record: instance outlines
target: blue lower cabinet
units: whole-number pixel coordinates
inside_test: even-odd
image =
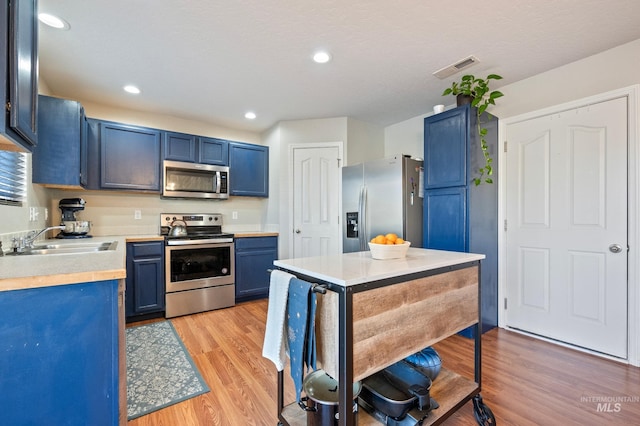
[[[165,285],[164,262],[164,241],[147,241],[143,242],[127,243],[127,256],[126,263],[127,267],[126,290],[126,316],[129,321],[140,315],[162,312],[165,310]]]
[[[278,244],[277,237],[273,236],[267,237],[257,237],[237,238],[235,241],[235,266],[236,270],[235,277],[236,303],[256,299],[268,297],[269,292],[270,274],[266,271],[273,268],[273,263],[278,257]]]
[[[117,425],[119,418],[119,367],[118,280],[104,281],[0,292],[0,406],[0,425]]]

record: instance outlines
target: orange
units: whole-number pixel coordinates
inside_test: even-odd
[[[379,235],[375,237],[374,242],[377,244],[386,244],[386,237],[383,235]]]
[[[390,233],[386,234],[386,240],[393,242],[391,243],[395,243],[395,242],[398,237],[395,233]]]
[[[387,240],[386,245],[394,245],[395,243],[390,240]]]
[[[404,244],[404,240],[403,239],[398,237],[395,242],[396,245],[399,245]]]

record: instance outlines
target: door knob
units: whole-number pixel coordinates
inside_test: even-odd
[[[300,229],[296,229],[295,232],[297,234],[301,233]]]
[[[613,253],[620,253],[622,250],[622,248],[620,244],[613,244],[609,246],[609,250]]]

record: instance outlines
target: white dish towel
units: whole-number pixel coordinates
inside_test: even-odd
[[[289,284],[290,280],[295,277],[293,275],[279,270],[273,270],[271,273],[267,317],[265,335],[262,355],[274,363],[278,371],[282,371],[285,365],[287,352],[287,344],[285,324]]]

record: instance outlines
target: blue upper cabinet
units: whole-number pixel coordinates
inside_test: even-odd
[[[167,160],[226,166],[228,165],[228,142],[222,139],[203,137],[187,134],[171,132],[164,132],[163,158]]]
[[[40,95],[39,100],[39,113],[38,117],[39,139],[38,145],[34,147],[32,154],[32,182],[54,187],[84,187],[86,183],[86,147],[85,132],[86,120],[82,106],[75,101]]]
[[[462,107],[447,111],[433,116],[427,117],[424,128],[425,182],[425,189],[429,189],[467,185],[467,157],[469,129],[469,108]]]
[[[222,139],[202,137],[198,137],[198,163],[226,166],[229,164],[229,142]]]
[[[161,134],[159,130],[102,121],[100,125],[99,135],[100,155],[100,189],[112,189],[142,191],[160,192],[161,186],[161,166],[160,162],[161,154]]]
[[[38,88],[38,41],[37,0],[26,0],[22,1],[3,2],[0,6],[0,82],[0,100],[8,107],[9,111],[0,122],[0,145],[7,140],[23,150],[31,151],[37,142]]]
[[[187,134],[171,132],[165,132],[164,135],[163,151],[164,153],[163,158],[167,160],[187,162],[196,162],[196,136]]]
[[[269,189],[269,148],[266,146],[249,144],[237,142],[229,142],[229,159],[230,181],[230,195],[264,197],[268,197]]]

